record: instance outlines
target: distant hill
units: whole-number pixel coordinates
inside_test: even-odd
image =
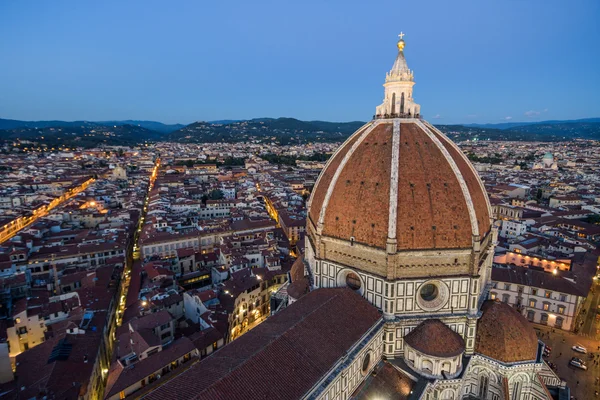
[[[31,143],[30,147],[41,147],[54,148],[62,146],[72,146],[88,148],[106,145],[110,146],[115,145],[131,146],[148,141],[152,142],[161,140],[165,134],[134,125],[92,126],[84,125],[78,126],[33,128],[24,127],[5,130],[0,130],[0,143],[5,142],[10,143],[17,139]]]
[[[569,120],[553,120],[533,122],[529,121],[530,122],[510,122],[491,124],[468,124],[463,126],[484,128],[499,129],[510,129],[516,127],[528,126],[533,125],[549,125],[581,123],[600,123],[600,118],[585,118],[587,119]]]
[[[189,125],[167,135],[164,139],[169,141],[188,142],[225,142],[258,141],[277,142],[282,144],[293,143],[299,143],[309,141],[338,141],[343,140],[365,123],[363,122],[345,122],[303,121],[292,118],[258,118],[250,120],[221,124],[205,122],[197,122]]]
[[[460,141],[469,139],[488,140],[535,141],[557,141],[579,139],[585,139],[600,140],[600,118],[591,118],[586,120],[566,121],[548,121],[522,124],[516,123],[499,124],[477,125],[442,125],[436,126],[455,141]]]
[[[303,121],[292,118],[259,118],[250,120],[230,121],[196,122],[185,126],[177,124],[169,125],[151,121],[104,121],[100,122],[80,121],[21,121],[0,119],[0,141],[28,140],[39,145],[43,143],[50,147],[61,144],[89,147],[100,145],[133,145],[147,141],[170,141],[186,143],[221,142],[239,142],[250,141],[267,143],[292,144],[298,143],[343,141],[365,123],[358,121],[347,122]],[[476,125],[438,125],[437,127],[456,142],[467,140],[556,141],[578,139],[589,139],[600,140],[600,118],[571,121],[548,121],[532,123],[515,123]]]
[[[181,124],[173,124],[169,125],[153,121],[140,121],[136,120],[114,121],[60,121],[56,120],[48,121],[25,121],[5,119],[0,119],[0,130],[4,130],[22,128],[38,128],[61,127],[95,127],[102,126],[106,127],[128,125],[138,126],[155,131],[167,133],[177,130],[185,126]]]

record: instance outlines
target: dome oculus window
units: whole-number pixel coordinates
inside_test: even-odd
[[[431,301],[435,300],[438,296],[439,292],[437,286],[433,284],[429,283],[424,285],[423,285],[421,289],[420,290],[420,294],[421,298],[425,301]]]
[[[371,356],[370,352],[369,352],[364,356],[362,366],[362,374],[364,375],[367,373],[370,366]]]
[[[358,275],[352,272],[350,272],[346,277],[346,286],[355,291],[358,291],[361,287],[361,281]]]

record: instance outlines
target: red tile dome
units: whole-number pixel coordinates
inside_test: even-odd
[[[465,351],[465,343],[463,338],[457,333],[448,327],[445,323],[438,319],[429,319],[424,321],[404,337],[405,343],[414,349],[427,355],[439,357],[455,357],[461,354]]]
[[[482,307],[482,316],[478,321],[475,346],[475,352],[506,363],[511,363],[535,360],[537,356],[538,346],[538,340],[534,330],[524,316],[512,307],[504,303],[488,300]]]
[[[481,240],[491,229],[489,201],[478,175],[466,157],[451,140],[430,124],[415,118],[375,119],[361,128],[346,141],[331,158],[315,185],[309,204],[309,223],[319,235],[389,250],[389,242],[395,251],[423,249],[448,249],[471,248],[474,240]]]

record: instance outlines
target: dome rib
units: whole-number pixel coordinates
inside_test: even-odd
[[[334,153],[330,158],[323,169],[316,182],[309,200],[308,205],[309,211],[308,215],[314,226],[316,227],[319,221],[320,213],[327,190],[318,190],[322,187],[328,188],[331,183],[334,173],[338,168],[341,162],[354,143],[361,135],[374,121],[369,121],[348,138]]]
[[[394,119],[392,137],[392,156],[391,163],[390,186],[389,220],[388,225],[388,237],[387,242],[393,246],[393,248],[388,250],[396,251],[397,247],[397,221],[398,199],[399,173],[400,135],[400,121]]]
[[[430,125],[413,118],[374,120],[349,138],[334,155],[323,171],[315,186],[309,207],[309,218],[312,223],[312,235],[354,242],[393,254],[399,251],[445,249],[471,249],[475,240],[481,240],[491,229],[490,215],[487,197],[476,173],[465,156],[452,145],[447,138],[433,129]]]
[[[341,161],[332,178],[327,188],[320,212],[319,218],[317,224],[317,229],[319,230],[325,219],[325,215],[334,189],[341,174],[348,161],[365,138],[377,127],[381,124],[381,120],[375,120],[367,129],[362,132],[352,144],[351,148],[347,151],[344,157]]]
[[[467,186],[472,198],[478,222],[480,236],[483,237],[489,232],[491,225],[492,208],[483,183],[474,167],[458,146],[447,137],[440,131],[427,121],[423,121],[424,125],[428,127],[442,143],[452,156],[465,180]]]
[[[479,229],[476,214],[471,196],[465,180],[456,163],[446,148],[434,134],[419,120],[417,120],[417,124],[430,138],[440,150],[450,165],[458,181],[464,196],[469,214],[473,236],[479,236]]]

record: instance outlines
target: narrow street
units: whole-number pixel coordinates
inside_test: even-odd
[[[580,331],[580,335],[600,341],[600,319],[596,316],[600,315],[600,310],[598,307],[600,304],[600,283],[595,279],[592,289],[592,291],[588,296],[584,306],[586,312],[583,318],[583,324]]]
[[[151,173],[149,183],[142,210],[136,229],[134,233],[133,245],[128,248],[126,259],[127,261],[121,281],[119,305],[117,311],[117,326],[122,325],[122,317],[125,310],[126,301],[131,277],[131,270],[133,263],[140,259],[139,238],[140,234],[146,215],[150,192],[152,191],[157,176],[160,163],[160,158],[157,159]],[[112,338],[113,342],[116,338]]]
[[[40,206],[32,212],[32,215],[19,217],[6,224],[0,228],[0,243],[10,239],[14,236],[21,230],[37,221],[40,218],[49,214],[49,212],[55,208],[60,206],[84,190],[96,180],[94,178],[90,178],[78,186],[70,188],[64,193],[61,196],[54,199],[47,205]]]

